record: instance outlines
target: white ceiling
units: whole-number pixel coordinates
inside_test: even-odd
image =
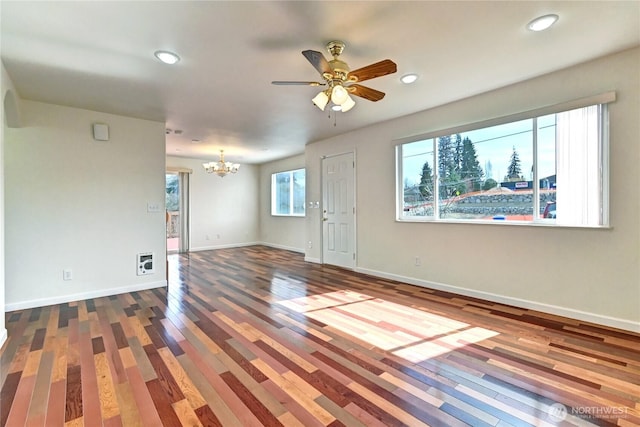
[[[219,150],[224,148],[227,160],[243,163],[260,163],[301,153],[307,143],[494,89],[640,44],[640,1],[508,1],[428,1],[416,2],[382,1],[359,2],[263,1],[134,1],[40,2],[3,0],[0,4],[2,60],[21,98],[165,122],[167,128],[184,132],[167,134],[167,154],[217,160]],[[341,57],[353,70],[387,58],[397,63],[399,72],[363,83],[388,94],[377,104],[357,97],[354,109],[330,118],[310,103],[318,88],[302,86],[272,86],[271,80],[318,80],[319,75],[300,52],[307,49],[320,51],[329,57],[324,44],[337,38],[348,45]],[[558,14],[560,19],[548,32],[534,33],[525,28],[531,18],[550,13]],[[158,49],[174,51],[182,58],[176,66],[163,65],[152,54]],[[402,85],[398,77],[412,71],[421,77],[412,85]]]

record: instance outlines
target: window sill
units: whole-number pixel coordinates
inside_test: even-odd
[[[583,225],[557,224],[552,222],[542,221],[533,222],[529,221],[523,221],[487,220],[450,220],[420,219],[415,218],[407,219],[400,219],[396,218],[395,222],[402,223],[421,223],[444,224],[484,225],[507,226],[530,227],[557,228],[582,229],[589,229],[610,230],[614,228],[609,225],[593,225],[595,226]]]

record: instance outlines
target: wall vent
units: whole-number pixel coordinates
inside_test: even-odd
[[[144,275],[148,275],[154,273],[154,256],[153,252],[147,252],[143,253],[137,253],[137,275],[139,276]]]

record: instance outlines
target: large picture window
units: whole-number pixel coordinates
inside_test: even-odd
[[[271,185],[271,211],[272,215],[281,216],[305,216],[305,169],[297,169],[299,170],[286,171],[272,174]]]
[[[607,105],[603,103],[513,120],[495,121],[489,126],[467,127],[417,138],[397,145],[398,193],[398,221],[502,221],[571,226],[608,226],[607,196],[607,156],[608,150]]]

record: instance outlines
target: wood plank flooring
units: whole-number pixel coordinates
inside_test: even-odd
[[[384,426],[525,426],[572,425],[625,426],[640,425],[640,335],[559,317],[358,274],[333,267],[305,263],[301,254],[260,246],[170,256],[170,287],[8,313],[5,318],[9,336],[1,352],[0,424],[4,426]]]

